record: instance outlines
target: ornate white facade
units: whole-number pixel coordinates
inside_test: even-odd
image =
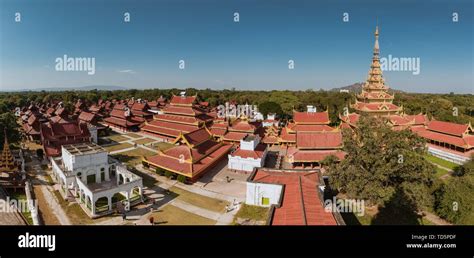
[[[52,168],[55,179],[61,185],[61,192],[66,199],[74,197],[91,218],[111,213],[115,208],[123,206],[125,210],[129,210],[132,205],[137,203],[143,201],[142,190],[143,187],[142,178],[127,170],[126,167],[108,156],[108,152],[98,145],[91,143],[85,143],[81,144],[69,145],[62,146],[62,156],[57,158],[52,159]]]

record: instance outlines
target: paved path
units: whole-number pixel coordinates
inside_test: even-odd
[[[453,224],[447,221],[432,213],[425,211],[422,212],[425,214],[425,218],[427,219],[433,223],[437,225],[453,225]]]
[[[445,179],[451,176],[454,171],[451,169],[440,165],[431,161],[427,161],[439,168],[445,170],[449,172],[449,173],[446,174],[441,176],[442,177],[438,177],[441,179]]]
[[[41,169],[40,165],[34,165],[33,168],[35,170],[36,178],[31,182],[35,185],[40,185],[40,191],[43,195],[44,199],[48,205],[48,209],[55,215],[61,225],[70,225],[72,224],[61,206],[58,202],[57,197],[53,194],[54,188],[42,182],[48,182],[45,176],[45,172]]]
[[[1,211],[0,214],[0,225],[27,225],[21,216],[16,210],[15,207],[11,207],[11,209],[9,209],[9,212]],[[6,195],[2,192],[4,191],[0,191],[0,199],[3,203],[7,201]],[[6,204],[4,207],[6,208]]]
[[[132,145],[132,147],[127,148],[109,152],[110,155],[116,154],[128,151],[132,151],[136,149],[135,147],[134,147],[136,143],[133,141],[135,141],[148,138],[154,140],[153,142],[147,143],[148,144],[157,143],[155,142],[160,142],[160,141],[151,137],[140,135],[142,137],[136,138],[134,138],[125,134],[121,134],[121,135],[129,139],[127,140],[126,140],[118,142],[120,144],[124,143],[128,143]],[[152,152],[157,153],[158,151],[142,144],[137,144],[137,148],[142,148],[144,149]],[[112,144],[108,144],[102,145],[104,147],[116,145],[113,142]],[[138,135],[140,134],[136,133],[134,133]]]

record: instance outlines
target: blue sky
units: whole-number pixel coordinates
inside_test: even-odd
[[[29,89],[49,87],[75,87],[91,85],[111,85],[135,88],[183,88],[188,87],[221,89],[234,87],[238,89],[328,89],[365,81],[371,60],[376,21],[380,25],[380,40],[381,56],[418,57],[421,63],[421,73],[415,76],[411,72],[385,71],[386,83],[393,88],[414,92],[441,92],[474,93],[473,43],[473,0],[380,1],[372,0],[353,1],[347,0],[317,1],[237,0],[163,0],[159,1],[127,0],[46,0],[42,1],[0,0],[0,90]],[[90,76],[85,72],[55,72],[55,59],[65,54],[71,57],[94,57],[96,61],[96,73]],[[123,23],[123,12],[131,13],[131,23]],[[233,23],[233,12],[240,12],[240,23]],[[182,58],[186,63],[186,70],[178,70],[178,63]],[[459,12],[459,22],[452,23],[452,12]],[[341,17],[344,12],[349,13],[350,22],[344,23]],[[15,12],[21,12],[22,21],[15,24]],[[295,70],[288,70],[289,59],[295,60]]]

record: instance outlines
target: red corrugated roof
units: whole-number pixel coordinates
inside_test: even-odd
[[[264,154],[266,149],[266,145],[264,144],[258,144],[255,149],[256,150],[242,150],[239,146],[233,153],[232,151],[231,156],[245,158],[259,159],[263,157]]]
[[[296,141],[298,148],[305,148],[324,149],[341,148],[343,143],[342,140],[342,136],[341,132],[296,132]]]
[[[173,96],[170,102],[173,105],[192,105],[194,102],[196,98],[196,96]]]
[[[295,147],[289,147],[287,151],[287,156],[294,162],[318,162],[322,161],[327,157],[331,155],[335,156],[336,157],[340,160],[344,159],[344,158],[346,154],[344,151],[338,150],[302,150]]]
[[[237,142],[241,140],[246,136],[248,135],[247,133],[243,132],[227,132],[224,136],[224,140],[229,141],[237,141]]]
[[[293,114],[293,119],[295,123],[304,124],[329,124],[330,122],[329,117],[327,112],[300,112],[294,111]]]
[[[427,139],[450,144],[467,149],[473,147],[473,145],[469,144],[472,140],[472,136],[467,135],[463,137],[459,136],[455,136],[441,133],[424,129],[419,129],[415,131],[419,136],[420,136]]]
[[[447,122],[434,120],[429,122],[427,126],[428,130],[435,131],[447,134],[455,135],[456,136],[460,136],[466,132],[468,130],[469,126],[468,124],[458,124],[450,122]]]
[[[187,142],[190,144],[194,145],[198,145],[210,139],[212,137],[211,136],[206,128],[202,127],[204,128],[201,128],[192,132],[187,133],[182,136],[187,140]]]
[[[89,123],[93,121],[96,117],[96,115],[95,114],[84,111],[82,111],[79,116],[78,119],[83,121],[85,122],[89,122]]]
[[[174,122],[178,123],[191,124],[195,124],[199,123],[199,120],[197,118],[190,116],[182,116],[174,115],[162,114],[158,114],[154,117],[158,120]]]
[[[311,132],[326,131],[334,131],[335,129],[327,125],[315,125],[301,124],[289,123],[287,127],[292,130],[295,131],[299,131],[303,132],[304,131],[308,132],[313,131]]]
[[[279,207],[275,209],[272,219],[272,225],[337,225],[336,221],[331,212],[326,212],[320,200],[318,187],[319,183],[317,172],[288,172],[266,171],[258,168],[252,181],[257,182],[284,185],[283,199]]]

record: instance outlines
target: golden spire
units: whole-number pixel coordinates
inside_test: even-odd
[[[10,150],[6,132],[6,130],[4,127],[4,135],[5,139],[2,153],[0,157],[0,172],[14,172],[15,168],[14,158],[13,157]]]
[[[374,51],[374,55],[375,53],[379,54],[379,49],[378,36],[379,38],[378,26],[376,26],[375,35],[375,40]]]

